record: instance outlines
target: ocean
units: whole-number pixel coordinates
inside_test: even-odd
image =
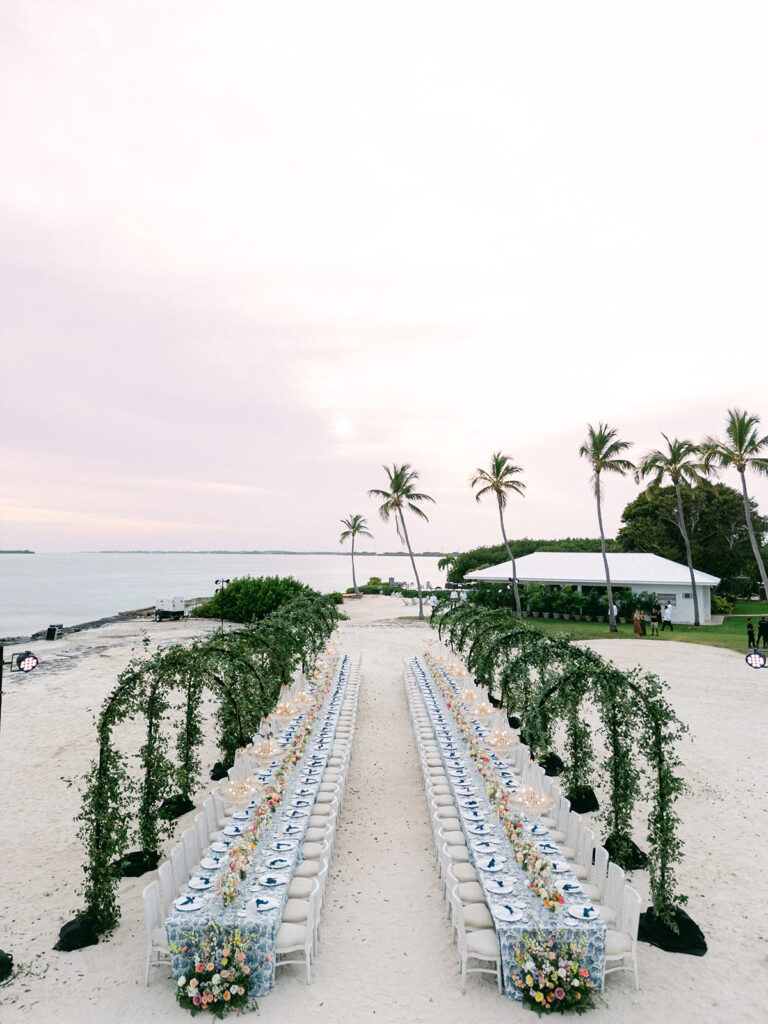
[[[186,599],[208,597],[215,592],[215,579],[268,575],[291,576],[321,592],[344,591],[352,582],[350,555],[254,554],[71,553],[67,554],[0,554],[0,638],[26,637],[52,624],[75,625],[130,610],[152,606],[158,598],[180,596]],[[371,576],[415,583],[409,557],[355,556],[357,582],[364,585]],[[437,570],[438,557],[416,557],[422,586],[444,584],[445,573]]]

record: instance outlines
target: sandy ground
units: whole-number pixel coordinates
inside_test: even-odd
[[[337,839],[312,986],[304,984],[300,967],[281,970],[276,988],[260,1001],[259,1017],[275,1023],[310,1017],[317,1022],[441,1022],[463,1018],[495,1022],[534,1019],[518,1005],[497,994],[492,978],[472,976],[464,996],[459,993],[457,964],[437,880],[425,802],[402,681],[402,658],[425,651],[428,626],[401,617],[410,613],[397,598],[371,597],[347,604],[350,621],[343,624],[341,650],[363,657],[362,685],[348,787]],[[84,771],[95,750],[92,718],[126,662],[139,651],[142,630],[154,645],[201,633],[205,623],[119,623],[37,646],[42,666],[30,676],[7,675],[0,736],[2,875],[0,898],[0,947],[13,952],[18,970],[0,990],[0,1023],[183,1021],[162,968],[153,972],[151,988],[142,983],[146,945],[140,892],[152,876],[121,882],[122,922],[112,939],[71,955],[51,951],[60,926],[77,909],[82,851],[73,832],[80,797],[61,780]],[[672,703],[691,730],[681,750],[689,791],[679,803],[687,854],[679,872],[682,890],[690,896],[689,911],[705,932],[710,948],[706,958],[679,957],[640,945],[641,992],[633,992],[628,974],[610,976],[601,1007],[590,1016],[596,1021],[652,1024],[666,1020],[699,1022],[764,1021],[768,960],[765,877],[768,862],[768,773],[765,756],[767,677],[748,668],[740,656],[718,649],[645,640],[595,642],[594,646],[621,666],[642,665],[668,681]],[[131,724],[120,733],[126,748],[141,738],[140,724]],[[645,897],[648,877],[638,871],[632,881]],[[216,758],[212,745],[204,753],[210,763]],[[179,822],[179,834],[191,821],[193,814]],[[642,845],[643,822],[636,837]]]

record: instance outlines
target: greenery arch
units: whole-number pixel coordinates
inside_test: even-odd
[[[511,616],[508,610],[493,610],[467,604],[443,610],[439,605],[433,617],[440,636],[465,656],[468,667],[490,694],[497,687],[507,712],[518,714],[533,757],[540,758],[551,746],[556,725],[565,725],[566,762],[563,774],[565,792],[572,795],[589,786],[596,766],[605,780],[610,800],[601,812],[613,859],[622,866],[632,867],[631,823],[633,811],[645,777],[651,804],[647,834],[651,898],[656,919],[676,931],[676,907],[687,899],[678,892],[675,867],[682,857],[682,844],[676,833],[680,818],[673,807],[685,785],[676,772],[680,765],[675,746],[687,728],[675,716],[658,677],[635,670],[623,672],[589,649],[578,647],[565,635],[549,635]],[[584,707],[589,701],[597,708],[606,742],[606,756],[597,767],[590,724],[585,720]]]
[[[311,669],[340,618],[332,600],[318,595],[299,598],[253,625],[162,649],[149,656],[145,646],[144,656],[133,659],[119,676],[116,687],[106,700],[97,721],[98,754],[85,776],[78,834],[85,846],[84,882],[80,892],[85,905],[77,918],[96,935],[109,933],[121,918],[116,886],[122,873],[139,874],[156,866],[160,844],[176,827],[172,816],[163,816],[163,806],[176,788],[182,801],[190,802],[199,783],[201,771],[199,751],[203,738],[199,710],[206,688],[219,700],[216,716],[219,729],[218,743],[224,757],[233,760],[235,752],[258,729],[259,721],[275,707],[282,684],[289,681],[297,664]],[[138,781],[129,774],[127,759],[114,743],[114,729],[127,719],[143,716],[146,726],[145,740],[136,754],[142,766]],[[168,727],[174,711],[182,718],[175,742],[176,762],[172,761]],[[130,840],[138,840],[139,852],[125,857]]]

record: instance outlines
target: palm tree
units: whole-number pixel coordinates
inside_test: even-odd
[[[611,472],[623,475],[635,469],[631,461],[617,457],[629,448],[631,443],[617,439],[615,428],[609,428],[607,424],[599,423],[597,429],[588,423],[588,435],[579,450],[579,455],[587,459],[592,466],[593,474],[592,478],[594,493],[596,498],[602,555],[606,580],[609,616],[609,627],[611,632],[617,632],[616,621],[602,518],[601,505],[602,492],[601,473]]]
[[[476,474],[470,480],[471,487],[478,488],[475,497],[478,503],[484,495],[491,493],[495,495],[497,501],[503,539],[509,559],[512,563],[512,578],[517,617],[521,619],[522,615],[515,561],[506,534],[503,513],[507,500],[507,495],[510,491],[524,497],[525,483],[513,478],[522,472],[522,468],[513,464],[510,457],[497,452],[492,455],[490,472],[478,467]]]
[[[457,556],[448,554],[440,558],[437,563],[437,569],[440,571],[447,571],[448,575],[455,565],[457,560]]]
[[[351,549],[352,571],[354,591],[357,598],[361,597],[356,581],[354,558],[355,536],[365,536],[372,538],[373,535],[368,531],[365,517],[355,514],[346,519],[342,519],[341,522],[346,529],[341,533],[339,543],[343,544],[346,539],[351,537],[352,542]]]
[[[760,421],[759,417],[737,409],[728,410],[726,429],[727,440],[721,441],[716,438],[707,438],[702,447],[706,468],[718,469],[735,468],[741,479],[746,523],[754,556],[760,573],[765,593],[768,597],[768,577],[755,535],[749,503],[745,474],[748,468],[762,475],[768,475],[768,436],[759,437],[757,427]]]
[[[684,541],[694,603],[694,624],[699,627],[700,621],[697,591],[691,553],[691,547],[685,520],[681,492],[681,482],[693,487],[700,483],[707,472],[706,464],[702,460],[701,448],[689,440],[670,439],[662,432],[668,447],[667,453],[657,449],[647,453],[640,462],[635,473],[635,480],[638,484],[644,477],[651,477],[651,486],[658,487],[662,484],[664,477],[668,476],[674,486],[677,502],[677,521]]]
[[[406,544],[416,580],[419,599],[419,620],[424,620],[422,591],[419,577],[410,543],[404,518],[404,510],[407,509],[424,520],[428,520],[427,514],[418,506],[419,502],[428,501],[434,503],[434,499],[429,495],[416,492],[413,485],[420,475],[407,464],[400,466],[393,464],[392,468],[383,467],[388,477],[389,490],[371,489],[368,493],[369,497],[378,497],[384,499],[378,511],[383,521],[388,521],[391,515],[395,515],[398,537]]]

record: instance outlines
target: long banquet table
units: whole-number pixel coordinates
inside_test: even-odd
[[[413,657],[409,666],[427,711],[466,839],[469,855],[493,918],[501,953],[504,991],[510,998],[521,1000],[523,996],[513,981],[521,973],[515,957],[515,947],[522,944],[524,933],[534,931],[555,936],[558,944],[584,941],[584,951],[580,959],[595,986],[601,988],[605,967],[606,926],[601,918],[576,920],[569,911],[581,914],[590,904],[574,874],[566,868],[556,875],[565,900],[553,913],[529,888],[526,876],[512,855],[512,848],[503,825],[489,800],[484,780],[473,764],[466,743],[459,732],[454,718],[424,659]],[[496,753],[485,749],[501,784],[510,790],[520,787],[508,763]],[[526,835],[536,843],[548,843],[550,848],[545,854],[557,862],[555,847],[544,828],[539,824],[533,834],[527,826]],[[457,697],[461,687],[443,669],[439,669],[446,683]],[[519,921],[502,921],[501,916],[512,916],[509,911],[522,911]],[[481,744],[485,729],[475,720],[474,724]],[[490,844],[483,850],[481,843]]]
[[[273,987],[276,957],[274,953],[275,939],[280,926],[291,880],[302,857],[301,851],[311,811],[332,747],[351,667],[349,655],[340,658],[322,708],[301,759],[294,769],[280,803],[269,826],[260,836],[253,861],[233,903],[225,905],[217,893],[217,885],[227,858],[221,857],[221,867],[216,871],[201,870],[199,874],[212,879],[211,888],[202,891],[187,886],[181,900],[173,904],[166,920],[166,934],[170,946],[179,948],[202,936],[214,920],[225,929],[238,928],[250,941],[245,960],[250,969],[251,994],[262,997]],[[262,886],[257,879],[269,872],[265,861],[279,856],[289,862],[286,868],[273,871],[273,875],[285,876],[286,882],[278,886]],[[186,977],[194,969],[192,955],[172,952],[172,967],[174,978]],[[270,909],[256,912],[246,911],[246,905],[256,897],[269,898],[276,904]],[[190,911],[178,909],[178,903],[186,900],[203,903],[201,909]],[[229,823],[234,827],[246,827],[249,819],[234,816]],[[292,721],[285,732],[293,733],[297,723]],[[292,849],[284,850],[285,844],[292,844]]]

